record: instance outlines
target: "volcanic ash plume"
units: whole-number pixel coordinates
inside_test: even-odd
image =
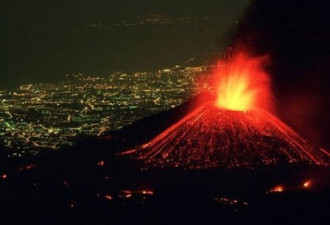
[[[218,100],[211,102],[207,102],[164,131],[146,144],[122,153],[122,155],[130,155],[145,162],[147,166],[164,167],[178,167],[191,169],[224,167],[222,168],[246,167],[250,168],[259,166],[283,163],[303,163],[320,165],[327,165],[330,161],[330,153],[316,147],[301,137],[290,128],[274,116],[260,107],[268,107],[271,94],[269,89],[270,85],[269,78],[262,68],[262,58],[250,58],[246,54],[240,53],[229,62],[220,61],[214,73],[218,94]]]

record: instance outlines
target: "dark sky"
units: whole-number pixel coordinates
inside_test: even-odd
[[[176,0],[172,1],[146,0],[28,0],[1,0],[0,13],[1,18],[0,29],[0,75],[0,89],[11,88],[24,83],[35,82],[49,82],[60,81],[67,74],[79,72],[105,76],[119,70],[130,72],[161,68],[181,63],[190,58],[218,48],[223,48],[227,45],[226,34],[232,30],[236,20],[249,4],[250,0],[219,1]],[[159,14],[171,19],[190,18],[189,23],[177,22],[170,24],[164,24],[133,26],[124,26],[123,23],[138,23],[146,17]]]
[[[243,42],[257,55],[270,54],[272,61],[268,69],[271,75],[273,84],[273,91],[275,95],[275,104],[277,108],[278,114],[283,120],[302,134],[324,147],[330,148],[330,48],[330,1],[324,0],[256,0],[250,7],[240,25],[232,44],[235,45],[239,42]]]

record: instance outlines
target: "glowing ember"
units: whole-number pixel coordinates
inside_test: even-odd
[[[303,187],[307,189],[308,188],[311,186],[311,182],[312,181],[308,180],[307,181],[303,183]]]
[[[221,108],[240,111],[245,111],[257,107],[268,109],[271,104],[270,78],[263,68],[263,64],[265,63],[266,57],[250,57],[245,53],[241,52],[234,55],[232,59],[228,61],[220,61],[214,72],[215,83],[218,95],[217,105]]]
[[[230,205],[234,205],[238,204],[246,206],[248,205],[248,202],[242,201],[240,201],[236,199],[230,199],[226,197],[219,197],[221,198],[216,197],[215,199],[214,197],[214,200],[223,204],[228,205],[226,204]]]
[[[280,185],[278,186],[277,186],[270,190],[270,192],[283,192],[284,191],[284,187]]]
[[[107,200],[112,200],[113,199],[111,195],[106,195],[103,197]]]
[[[68,188],[70,187],[69,182],[67,181],[63,181],[63,185]]]
[[[19,169],[17,170],[21,172],[22,171],[30,170],[35,167],[37,166],[34,164],[28,164],[26,165],[25,165],[19,168]]]
[[[2,179],[6,179],[7,178],[7,174],[2,174]]]
[[[144,195],[152,195],[155,193],[151,190],[143,190],[140,192]]]
[[[132,194],[129,194],[125,195],[126,198],[128,198],[132,197]]]
[[[105,164],[105,163],[102,159],[100,162],[99,160],[97,164],[99,167],[103,167]]]
[[[70,208],[74,208],[75,207],[74,203],[70,203]]]

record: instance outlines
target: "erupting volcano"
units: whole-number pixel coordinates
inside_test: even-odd
[[[217,101],[207,101],[179,121],[145,144],[124,152],[120,155],[128,155],[141,160],[148,166],[155,167],[179,167],[192,169],[224,167],[229,169],[236,167],[252,167],[282,163],[303,163],[321,165],[327,165],[330,161],[330,154],[326,151],[315,146],[301,137],[289,127],[277,118],[267,111],[271,109],[272,96],[270,89],[270,79],[263,67],[266,57],[252,57],[244,53],[238,53],[229,60],[219,61],[212,74],[213,82],[217,95]]]

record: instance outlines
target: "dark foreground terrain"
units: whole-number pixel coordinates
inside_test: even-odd
[[[289,168],[274,168],[251,170],[224,171],[218,170],[203,170],[185,171],[178,169],[141,170],[127,165],[123,167],[114,165],[124,162],[107,160],[84,166],[72,164],[73,168],[66,168],[67,164],[58,164],[56,168],[51,168],[46,166],[27,169],[9,174],[7,178],[1,178],[0,204],[2,221],[7,221],[14,225],[22,222],[26,224],[173,224],[240,224],[245,223],[252,224],[329,224],[330,220],[329,212],[330,208],[330,185],[324,181],[330,176],[330,170],[323,168],[309,168],[303,165]]]
[[[72,149],[41,155],[37,158],[14,161],[2,160],[0,171],[0,204],[1,220],[15,224],[181,224],[330,224],[330,195],[329,168],[304,164],[286,164],[255,168],[186,170],[178,168],[170,168],[146,169],[142,163],[123,156],[118,157],[116,153],[142,143],[158,134],[172,123],[185,115],[198,104],[187,103],[172,110],[138,121],[130,126],[101,138],[84,140]],[[197,102],[204,97],[198,96],[193,102]]]

